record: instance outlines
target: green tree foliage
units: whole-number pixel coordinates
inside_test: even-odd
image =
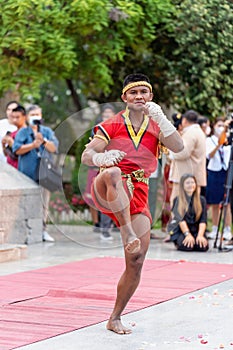
[[[19,91],[21,100],[30,100],[30,95],[36,103],[41,93],[41,85],[45,87],[42,94],[46,95],[44,102],[55,106],[53,124],[67,116],[67,112],[72,113],[86,106],[86,98],[92,98],[101,102],[116,101],[119,97],[123,77],[128,73],[139,71],[149,75],[155,90],[155,97],[157,101],[175,105],[181,111],[188,108],[194,108],[205,115],[217,115],[227,109],[232,102],[233,89],[232,74],[233,45],[232,41],[233,23],[233,3],[229,0],[148,0],[69,0],[0,0],[0,96],[10,89]],[[53,92],[52,82],[58,82],[55,90],[60,90]],[[61,100],[65,110],[61,109]],[[66,92],[71,94],[66,99]],[[59,100],[54,99],[58,96]]]
[[[92,93],[97,96],[102,93],[107,94],[114,82],[112,75],[112,66],[116,62],[123,62],[128,49],[142,55],[150,43],[156,36],[155,25],[162,22],[171,13],[172,7],[170,0],[130,0],[126,1],[118,0],[73,0],[69,1],[61,0],[0,0],[0,31],[1,35],[0,50],[0,95],[9,89],[13,90],[17,89],[23,98],[29,95],[38,96],[41,84],[57,79],[65,79],[72,90],[72,80],[82,82],[82,93],[87,94]],[[78,108],[82,107],[77,98]]]
[[[217,0],[182,0],[177,7],[177,18],[172,21],[173,30],[171,35],[173,51],[169,58],[167,76],[167,84],[166,89],[170,91],[170,95],[174,104],[184,109],[189,108],[195,109],[205,115],[216,116],[223,113],[227,113],[233,99],[233,44],[232,38],[233,28],[233,2],[226,0],[219,1]]]
[[[51,80],[52,77],[67,77],[77,63],[77,59],[75,53],[75,44],[72,38],[67,31],[69,27],[70,19],[66,11],[62,11],[64,1],[32,0],[10,0],[8,1],[1,1],[1,13],[0,18],[1,34],[0,53],[1,51],[0,68],[0,91],[2,93],[9,89],[15,90],[16,88],[23,95],[38,95],[41,83]]]

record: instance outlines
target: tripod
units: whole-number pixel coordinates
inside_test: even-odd
[[[233,248],[228,248],[222,247],[223,237],[223,233],[225,225],[226,216],[227,206],[229,202],[230,195],[230,191],[232,187],[233,175],[233,140],[231,140],[231,147],[230,158],[229,167],[228,167],[226,180],[224,194],[223,200],[220,204],[220,212],[218,225],[216,237],[214,243],[214,248],[217,248],[217,243],[218,237],[220,232],[220,241],[218,248],[219,251],[228,251],[233,250]],[[223,215],[223,219],[222,226],[221,225],[222,218],[222,214]],[[220,231],[220,226],[221,226],[221,232]]]

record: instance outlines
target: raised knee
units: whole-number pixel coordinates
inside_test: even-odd
[[[116,167],[110,167],[105,169],[103,174],[106,181],[112,184],[112,185],[116,185],[117,183],[121,178],[121,172],[120,168]]]

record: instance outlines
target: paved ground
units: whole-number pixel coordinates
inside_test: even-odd
[[[215,350],[220,349],[233,350],[233,279],[166,302],[123,316],[122,320],[128,326],[132,326],[133,334],[121,336],[106,330],[104,322],[43,341],[19,348],[23,350],[126,350],[150,350],[154,349],[165,350],[190,350],[207,349]],[[59,264],[71,261],[103,256],[123,256],[123,251],[118,233],[113,232],[114,242],[102,242],[98,233],[93,233],[91,227],[79,226],[62,226],[56,227],[50,226],[49,231],[56,239],[56,243],[41,243],[28,246],[28,259],[0,264],[0,276]],[[163,243],[162,239],[152,240],[147,257],[151,259],[176,260],[182,260],[233,264],[233,251],[227,252],[222,252],[215,248],[211,248],[208,253],[188,253],[176,251],[172,243]],[[157,231],[157,235],[162,238],[163,234]]]

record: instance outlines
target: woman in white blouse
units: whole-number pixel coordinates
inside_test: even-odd
[[[230,158],[231,146],[226,144],[223,135],[223,133],[225,130],[224,118],[219,117],[214,120],[212,135],[206,138],[206,155],[208,164],[207,169],[207,177],[206,200],[208,205],[211,205],[212,211],[212,232],[208,233],[208,238],[215,239],[217,231],[219,219],[219,204],[224,200],[225,186]],[[230,240],[232,236],[231,229],[231,214],[230,205],[228,202],[226,210],[226,215],[223,236],[224,240]]]

